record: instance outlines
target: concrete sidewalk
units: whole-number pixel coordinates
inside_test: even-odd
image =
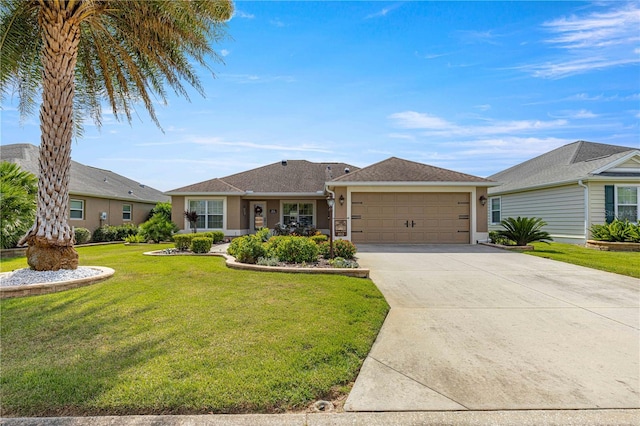
[[[640,408],[640,280],[536,257],[479,246],[359,246],[359,264],[371,268],[371,277],[391,304],[391,310],[345,404],[346,411],[537,410]]]

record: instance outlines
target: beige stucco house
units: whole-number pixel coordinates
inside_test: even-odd
[[[82,227],[93,231],[102,225],[122,225],[128,223],[138,225],[147,220],[150,210],[159,202],[169,202],[169,197],[157,190],[110,171],[92,167],[72,161],[69,190],[70,196],[69,224],[73,227]],[[1,160],[18,164],[22,169],[39,176],[39,147],[29,144],[2,145],[0,149],[0,156]]]
[[[499,223],[502,218],[522,216],[542,218],[548,224],[544,229],[551,234],[555,241],[580,244],[588,239],[591,225],[611,222],[615,217],[636,222],[640,221],[640,145],[635,148],[582,141],[578,141],[561,147],[488,177],[500,185],[489,188],[489,230],[500,229]]]
[[[198,230],[221,230],[228,236],[236,236],[252,233],[262,227],[272,228],[277,224],[297,223],[303,226],[311,226],[325,233],[332,229],[336,238],[348,239],[356,243],[442,243],[473,244],[488,237],[486,210],[487,189],[494,184],[491,180],[393,157],[362,169],[343,163],[317,163],[301,160],[283,161],[229,176],[206,181],[168,191],[172,199],[172,220],[185,232],[189,232],[190,225],[184,217],[184,211],[198,211]],[[331,197],[336,201],[329,220],[327,197]]]

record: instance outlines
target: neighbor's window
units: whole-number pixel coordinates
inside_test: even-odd
[[[499,197],[492,197],[490,206],[491,212],[491,223],[494,224],[499,224],[501,221],[501,198]]]
[[[197,211],[198,217],[195,227],[205,229],[223,229],[223,200],[189,200],[189,211]]]
[[[130,204],[123,204],[122,211],[122,219],[125,221],[130,221],[132,217],[132,205]]]
[[[70,202],[70,219],[76,219],[80,220],[84,219],[84,201],[82,200],[77,200],[71,199]]]
[[[640,187],[632,186],[625,187],[623,186],[616,187],[617,192],[616,197],[616,217],[620,220],[624,221],[625,219],[634,222],[638,222],[640,218],[639,213],[639,203],[640,196],[639,198]]]
[[[295,223],[302,227],[313,226],[314,222],[314,203],[292,202],[284,202],[282,206],[283,218],[283,223],[286,225],[293,223]]]

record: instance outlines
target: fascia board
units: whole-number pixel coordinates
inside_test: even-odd
[[[352,186],[356,187],[361,186],[379,186],[383,187],[402,186],[413,186],[417,187],[426,186],[457,187],[465,186],[466,187],[470,186],[481,187],[490,187],[500,185],[496,182],[449,182],[435,181],[431,182],[427,181],[413,182],[415,181],[407,182],[376,182],[372,181],[364,182],[356,181],[358,182],[348,181],[331,181],[325,183],[326,187],[333,187]]]
[[[101,199],[112,200],[133,202],[148,203],[157,203],[161,201],[155,200],[151,200],[139,197],[139,198],[128,197],[110,196],[102,194],[96,194],[86,193],[75,191],[69,191],[69,197],[75,196],[76,197],[88,197]]]
[[[170,196],[242,196],[246,195],[246,192],[178,192],[170,191],[163,194]]]
[[[508,191],[502,191],[490,192],[489,195],[494,196],[503,195],[520,192],[544,189],[568,185],[571,184],[577,184],[580,179],[583,183],[590,182],[604,181],[602,182],[611,181],[638,182],[640,178],[631,176],[600,176],[598,175],[594,176],[590,176],[579,179],[575,179],[564,181],[550,183],[532,186],[522,187],[506,190]]]

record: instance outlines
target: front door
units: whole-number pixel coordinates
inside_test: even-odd
[[[252,233],[254,233],[261,228],[268,227],[267,220],[267,205],[266,201],[250,201],[250,228]]]

